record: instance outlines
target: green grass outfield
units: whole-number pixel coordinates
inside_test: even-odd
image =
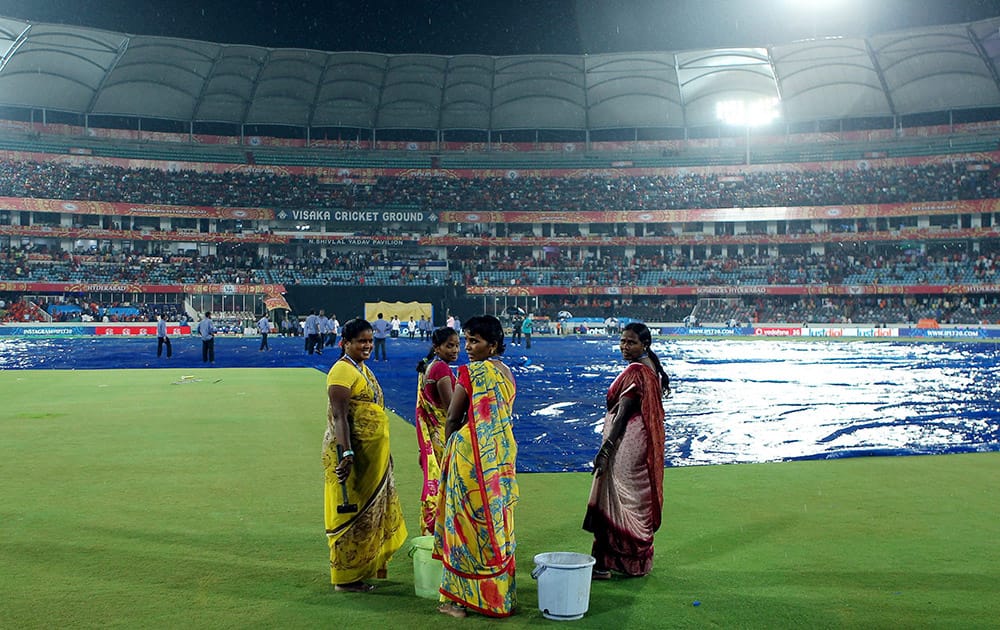
[[[589,551],[589,538],[580,528],[590,481],[588,474],[523,474],[517,520],[520,610],[511,620],[451,619],[435,613],[435,603],[413,596],[411,560],[402,552],[391,562],[389,579],[370,595],[334,593],[329,583],[327,546],[323,530],[320,443],[325,421],[324,375],[313,369],[200,369],[190,370],[0,371],[0,628],[449,628],[553,626],[538,612],[536,586],[530,575],[533,554],[550,551]],[[657,537],[656,569],[648,578],[594,583],[587,617],[568,624],[577,628],[988,628],[1000,624],[1000,452],[971,455],[851,459],[791,463],[673,468],[666,470],[664,524]],[[398,418],[391,424],[397,481],[412,536],[417,534],[418,471],[413,428]]]

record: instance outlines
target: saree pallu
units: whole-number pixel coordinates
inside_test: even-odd
[[[604,426],[604,440],[609,437],[618,406],[624,394],[640,398],[640,410],[627,420],[626,429],[604,472],[594,478],[583,528],[595,534],[592,553],[597,561],[597,567],[604,570],[613,570],[633,576],[647,575],[653,566],[653,538],[660,525],[663,501],[664,433],[661,385],[655,371],[640,363],[632,363],[622,372],[609,389],[607,397],[608,410]]]
[[[433,534],[437,515],[441,470],[440,464],[442,460],[444,448],[444,434],[447,411],[436,404],[428,389],[436,385],[436,381],[442,378],[454,379],[451,370],[445,362],[436,359],[427,368],[425,373],[421,373],[418,379],[416,410],[416,429],[419,451],[419,460],[423,476],[423,484],[421,492],[421,535]]]
[[[516,386],[490,361],[481,361],[460,367],[458,383],[469,393],[468,420],[464,426],[449,437],[444,454],[441,498],[435,532],[435,557],[442,559],[444,566],[441,588],[442,601],[452,601],[487,616],[504,617],[512,614],[516,603],[515,574],[515,547],[513,510],[518,498],[515,465],[517,447],[512,432],[511,414]]]
[[[337,459],[335,438],[328,429],[324,437],[322,456],[325,476],[324,491],[324,509],[326,530],[330,551],[331,584],[345,584],[374,577],[385,577],[389,559],[405,542],[407,533],[393,476],[393,467],[389,447],[389,424],[384,408],[375,401],[382,395],[363,391],[372,387],[367,383],[355,381],[351,387],[352,394],[349,404],[351,446],[355,453],[352,471],[346,482],[348,501],[358,505],[358,512],[340,514],[336,509],[343,499],[335,470]],[[328,420],[333,413],[328,406]],[[345,364],[339,361],[333,369]],[[375,382],[372,374],[367,382]],[[357,372],[354,367],[347,365],[348,369]]]

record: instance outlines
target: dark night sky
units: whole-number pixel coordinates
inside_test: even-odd
[[[854,36],[929,25],[974,21],[1000,15],[1000,0],[510,0],[503,2],[468,0],[324,0],[316,1],[294,0],[201,0],[0,0],[0,15],[34,21],[86,26],[134,34],[161,35],[217,42],[338,51],[353,50],[393,53],[418,52],[449,55],[470,53],[494,55],[666,51],[734,46],[764,46],[817,36],[843,35]],[[823,10],[807,10],[818,5],[833,5]]]

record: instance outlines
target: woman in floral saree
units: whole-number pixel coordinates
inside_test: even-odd
[[[456,617],[464,617],[468,609],[491,617],[504,617],[512,614],[516,603],[515,578],[515,547],[513,510],[519,496],[515,473],[516,445],[512,431],[512,407],[515,395],[515,385],[510,369],[498,359],[504,350],[502,325],[495,317],[485,315],[469,319],[464,326],[469,365],[460,367],[458,380],[449,410],[446,428],[447,441],[442,466],[442,486],[435,536],[434,556],[443,560],[440,612]]]
[[[328,408],[328,425],[323,444],[325,522],[330,551],[331,581],[337,591],[368,592],[376,588],[365,580],[373,577],[384,578],[389,560],[408,538],[394,481],[392,461],[389,448],[389,428],[382,391],[374,375],[363,362],[370,357],[373,346],[372,325],[364,319],[355,319],[343,325],[342,356],[331,368],[327,376]],[[342,502],[357,505],[353,512],[340,509]]]
[[[428,355],[419,362],[416,369],[419,374],[416,403],[416,432],[419,450],[419,460],[423,475],[423,484],[421,492],[421,535],[431,535],[434,531],[439,500],[440,464],[443,456],[445,427],[448,409],[453,395],[455,378],[449,365],[457,359],[459,352],[459,337],[456,331],[448,327],[435,329],[431,336],[432,347]]]
[[[643,323],[632,322],[623,329],[620,340],[620,350],[628,365],[612,384],[607,393],[607,410],[603,432],[604,442],[594,462],[594,477],[583,528],[595,535],[591,554],[596,558],[593,579],[610,579],[614,571],[630,576],[642,576],[651,572],[653,561],[653,537],[660,525],[663,500],[664,444],[664,423],[663,396],[669,393],[669,380],[651,346],[651,333]]]

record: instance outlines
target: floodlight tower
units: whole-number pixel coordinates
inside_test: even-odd
[[[780,116],[779,107],[779,99],[775,97],[750,100],[735,100],[721,101],[716,104],[716,117],[725,124],[744,127],[745,132],[745,165],[751,165],[751,129],[769,124]]]

